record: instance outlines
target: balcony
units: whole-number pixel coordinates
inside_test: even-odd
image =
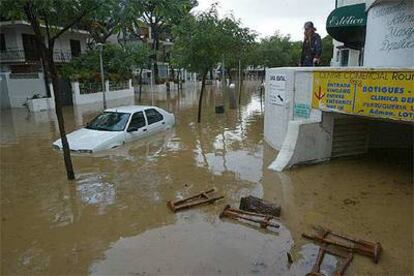
[[[4,51],[0,51],[0,63],[36,63],[40,61],[40,53],[35,50],[24,51],[26,50],[19,48],[9,48]],[[53,56],[55,62],[61,63],[68,62],[72,59],[72,55],[70,51],[62,50],[55,50]]]

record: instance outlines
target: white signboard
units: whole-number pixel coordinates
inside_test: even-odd
[[[286,100],[286,82],[287,78],[285,74],[271,74],[269,77],[269,91],[268,95],[270,100],[270,104],[275,105],[284,105],[287,103]]]
[[[414,5],[412,0],[400,0],[398,1],[380,2],[372,7],[368,12],[365,47],[364,52],[364,66],[377,67],[410,67],[414,66]]]

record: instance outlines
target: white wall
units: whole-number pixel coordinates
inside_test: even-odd
[[[341,7],[347,5],[359,4],[367,2],[364,0],[339,0],[337,1],[338,7]]]
[[[79,82],[71,82],[72,90],[72,94],[73,104],[76,105],[89,104],[94,103],[98,103],[103,101],[103,93],[99,92],[87,94],[80,94]],[[134,89],[132,86],[132,82],[133,81],[129,80],[129,88],[127,89],[112,91],[109,90],[109,83],[110,82],[106,81],[106,89],[105,96],[107,101],[115,100],[125,98],[134,98]]]
[[[27,78],[23,79],[10,79],[10,73],[0,73],[1,76],[4,77],[6,82],[10,104],[10,107],[15,108],[20,108],[24,107],[23,104],[26,104],[27,98],[31,98],[33,95],[38,94],[41,96],[46,96],[46,91],[45,84],[42,73],[38,73],[38,78],[28,79]]]
[[[294,96],[293,92],[294,84],[294,70],[290,68],[272,68],[266,69],[265,90],[265,116],[264,139],[273,147],[277,149],[281,148],[287,131],[288,125],[289,120],[293,120],[293,100]],[[281,105],[272,104],[270,100],[269,94],[270,88],[270,75],[282,75],[286,77],[286,93],[285,104]]]
[[[365,44],[364,65],[374,67],[410,67],[414,66],[414,5],[412,0],[402,0],[391,3],[384,2],[371,6],[368,11],[366,40]]]

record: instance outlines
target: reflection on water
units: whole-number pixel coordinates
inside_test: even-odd
[[[147,231],[140,235],[119,240],[106,252],[103,259],[95,262],[90,269],[91,275],[125,275],[134,274],[143,275],[147,274],[178,275],[186,274],[191,275],[236,275],[241,274],[274,275],[281,275],[289,271],[286,262],[286,251],[291,247],[291,238],[288,231],[281,228],[280,233],[277,237],[270,232],[260,231],[255,227],[251,227],[225,220],[216,219],[212,221],[207,221],[199,215],[195,215],[192,220]],[[155,255],[157,260],[152,260]]]
[[[102,208],[109,205],[113,204],[115,201],[115,189],[113,184],[108,183],[104,182],[104,181],[100,175],[86,174],[82,174],[78,176],[77,183],[77,191],[79,195],[80,200],[85,203],[94,205],[98,205]]]
[[[154,96],[155,104],[176,114],[177,125],[173,130],[125,145],[116,149],[88,155],[72,155],[77,178],[72,182],[66,181],[61,153],[53,150],[50,145],[58,136],[58,127],[53,112],[28,113],[25,109],[2,111],[0,144],[1,156],[1,246],[2,256],[1,271],[3,275],[42,273],[51,275],[70,274],[129,274],[242,274],[303,275],[312,267],[318,248],[300,237],[302,232],[309,232],[311,224],[323,224],[361,238],[381,241],[385,249],[379,265],[375,265],[367,258],[355,258],[349,269],[349,275],[381,274],[404,275],[412,274],[413,226],[411,170],[404,158],[395,163],[371,155],[355,159],[339,159],[323,164],[277,173],[266,169],[277,153],[263,142],[263,118],[261,102],[254,83],[247,83],[240,109],[228,110],[228,98],[224,96],[226,109],[224,114],[214,114],[214,88],[207,86],[201,124],[196,124],[198,93],[200,87],[192,86],[179,93],[158,91]],[[281,203],[283,226],[276,233],[270,234],[255,227],[217,218],[226,203],[236,207],[241,197],[250,194]],[[215,186],[225,199],[211,205],[175,214],[166,209],[166,201],[185,197]],[[102,109],[101,104],[64,108],[65,124],[68,132],[80,127],[90,120]],[[336,262],[336,258],[328,257],[323,266],[324,271],[333,272]],[[292,251],[294,262],[289,268],[286,257],[286,251]],[[110,103],[109,106],[132,103],[136,98]],[[147,93],[143,95],[143,104],[151,104],[151,95]]]

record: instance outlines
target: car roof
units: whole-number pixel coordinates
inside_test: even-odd
[[[158,108],[154,106],[136,105],[130,105],[128,106],[122,106],[106,109],[105,112],[112,112],[129,113],[133,113],[137,112],[142,111],[145,109],[152,108]]]

